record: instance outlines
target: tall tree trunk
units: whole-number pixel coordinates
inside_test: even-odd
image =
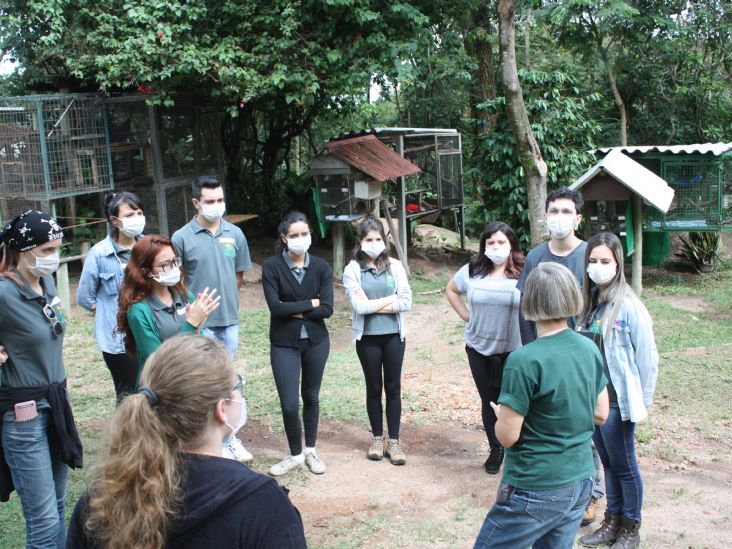
[[[540,148],[531,129],[517,72],[515,45],[515,4],[513,0],[498,0],[499,37],[501,60],[501,72],[503,87],[507,105],[507,113],[511,123],[521,162],[526,180],[532,245],[536,246],[541,242],[543,216],[545,211],[547,166],[543,159]]]
[[[483,124],[478,133],[488,133],[495,122],[495,117],[484,110],[476,109],[477,105],[496,98],[495,70],[493,60],[493,51],[491,39],[492,28],[487,9],[477,9],[470,12],[471,32],[466,35],[465,44],[466,50],[476,59],[477,68],[471,88],[471,99],[470,103],[471,117],[475,120],[481,120]]]

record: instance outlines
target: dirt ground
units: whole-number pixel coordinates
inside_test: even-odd
[[[302,514],[309,543],[319,547],[471,547],[485,515],[493,501],[499,477],[487,475],[482,467],[488,451],[485,433],[479,429],[480,404],[464,354],[464,341],[448,334],[459,334],[460,322],[443,297],[434,304],[417,304],[409,316],[406,354],[403,375],[403,391],[428,391],[434,405],[450,411],[447,419],[429,423],[415,422],[408,412],[403,414],[402,438],[409,462],[403,467],[394,467],[388,461],[374,462],[365,458],[370,435],[363,424],[321,422],[318,449],[329,469],[322,477],[299,471],[281,479]],[[730,524],[732,471],[729,440],[720,441],[718,446],[702,444],[690,436],[687,453],[694,458],[676,463],[640,457],[640,463],[645,482],[644,523],[642,529],[643,547],[727,547],[732,536]],[[262,461],[273,463],[286,454],[285,437],[251,421],[241,436]],[[418,260],[409,264],[423,276],[436,279],[451,275],[458,266]],[[255,270],[242,291],[242,303],[249,308],[265,308]],[[689,298],[675,305],[694,311],[703,311],[706,303]],[[334,351],[353,344],[347,335],[333,338]],[[336,291],[336,309],[348,310],[341,291]],[[600,503],[598,517],[604,512],[604,498]]]

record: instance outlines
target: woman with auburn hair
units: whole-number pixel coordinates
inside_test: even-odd
[[[306,546],[301,518],[284,491],[275,481],[221,455],[222,442],[236,433],[247,420],[246,403],[241,393],[242,379],[235,372],[227,351],[217,342],[202,336],[186,335],[168,339],[150,357],[142,374],[140,392],[128,396],[120,403],[111,421],[108,453],[101,461],[93,481],[74,509],[68,539],[68,548],[143,549],[170,547],[191,549],[217,547],[244,548],[302,548]]]
[[[654,338],[652,320],[645,307],[625,281],[623,266],[623,250],[619,238],[612,233],[602,232],[592,237],[588,242],[585,256],[584,305],[576,330],[594,341],[602,352],[605,374],[608,380],[610,411],[607,423],[596,428],[593,439],[603,465],[606,486],[607,508],[600,529],[579,539],[582,545],[590,547],[609,545],[615,549],[633,549],[639,547],[643,488],[643,483],[637,462],[634,438],[636,424],[647,417],[647,408],[651,405],[658,372],[658,355]]]
[[[404,313],[411,309],[412,293],[405,270],[400,261],[390,257],[383,225],[380,220],[370,215],[359,223],[357,230],[357,243],[353,251],[352,259],[345,269],[343,279],[346,295],[352,306],[352,333],[366,382],[366,406],[373,437],[366,458],[377,461],[386,456],[393,465],[404,465],[407,460],[400,441],[401,413],[401,376],[406,344],[406,325]],[[384,437],[383,422],[382,389],[385,394],[388,437]]]
[[[220,297],[215,297],[216,289],[209,292],[207,288],[196,297],[187,291],[181,280],[180,262],[169,239],[159,235],[149,235],[135,243],[120,292],[118,318],[118,329],[123,334],[127,351],[136,356],[138,365],[137,381],[148,357],[167,339],[177,334],[197,332],[206,320],[209,314],[219,306]]]
[[[490,474],[498,473],[504,458],[504,450],[495,434],[496,415],[490,405],[490,401],[496,401],[500,393],[504,366],[510,353],[521,346],[519,315],[521,294],[516,286],[525,262],[517,237],[511,227],[505,223],[498,221],[487,225],[480,239],[478,254],[459,270],[447,285],[446,292],[449,303],[461,319],[466,322],[464,333],[466,344],[465,348],[473,378],[481,399],[483,423],[491,452],[484,464],[485,471]],[[465,294],[468,303],[462,298]]]

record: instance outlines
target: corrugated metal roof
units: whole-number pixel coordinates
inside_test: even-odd
[[[711,154],[718,156],[732,153],[732,143],[704,143],[700,144],[679,145],[665,146],[638,146],[610,147],[597,149],[595,152],[601,152],[605,153],[616,150],[629,154],[640,153],[642,154],[656,152],[660,153],[681,154]]]
[[[396,153],[377,139],[375,135],[366,135],[359,137],[329,142],[325,144],[326,151],[339,157],[344,161],[378,181],[381,182],[399,177],[417,173],[421,171],[418,167]]]
[[[647,202],[663,212],[667,213],[674,196],[674,191],[665,180],[621,152],[619,148],[615,148],[598,163],[589,170],[569,187],[573,190],[579,190],[596,176],[600,174],[607,174],[632,191],[640,196]]]
[[[456,129],[437,128],[385,127],[376,127],[340,133],[340,135],[332,138],[331,140],[340,140],[358,136],[371,135],[381,136],[408,135],[452,134],[457,135],[458,133]]]

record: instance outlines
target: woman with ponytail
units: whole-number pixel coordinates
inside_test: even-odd
[[[185,335],[166,340],[150,357],[142,374],[140,391],[122,400],[112,419],[108,454],[102,460],[92,483],[77,504],[71,521],[67,547],[117,549],[127,548],[146,549],[169,547],[193,549],[214,547],[305,548],[305,542],[301,518],[283,490],[275,481],[252,471],[238,462],[221,457],[222,442],[241,428],[246,420],[246,404],[241,392],[242,380],[235,372],[229,354],[218,342],[201,336]]]
[[[406,457],[400,442],[401,396],[401,375],[406,343],[405,312],[411,310],[412,294],[406,272],[400,261],[390,257],[383,225],[380,220],[370,215],[359,223],[357,230],[357,243],[351,260],[344,270],[343,283],[353,310],[352,319],[352,333],[366,382],[366,406],[373,438],[366,457],[377,462],[386,456],[393,465],[405,465]],[[384,437],[383,422],[382,389],[385,394],[388,436]]]

